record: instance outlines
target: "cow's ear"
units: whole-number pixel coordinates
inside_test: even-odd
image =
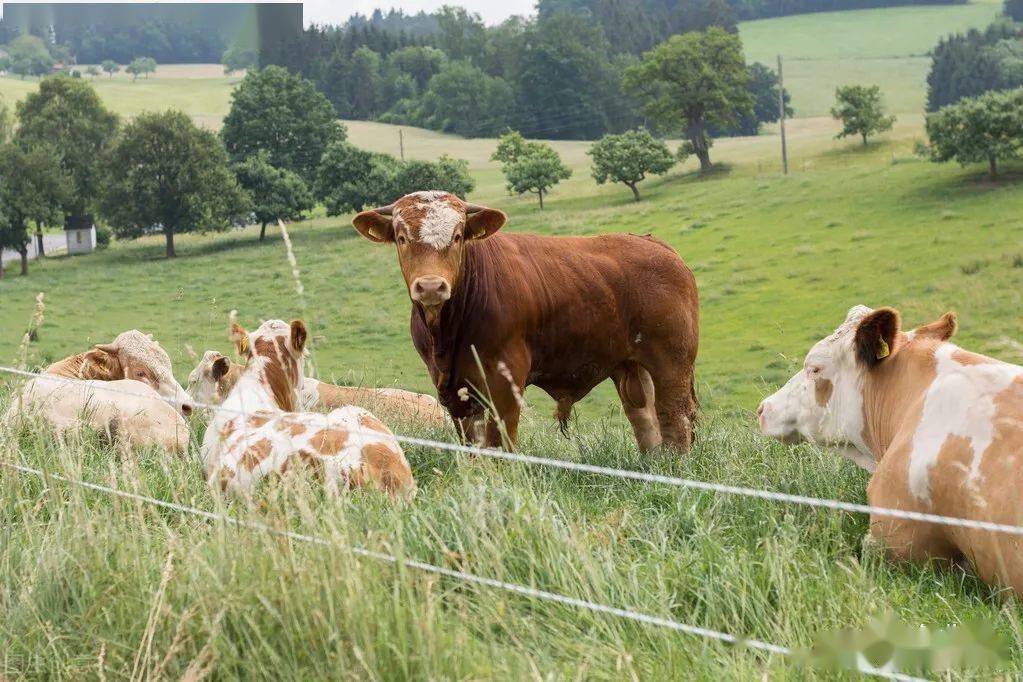
[[[301,354],[305,348],[307,340],[307,328],[302,320],[297,319],[290,322],[291,332],[291,342],[293,350],[298,354]]]
[[[235,342],[237,353],[241,356],[247,358],[251,356],[251,351],[248,334],[245,329],[236,322],[232,322],[230,333],[230,339]]]
[[[227,375],[230,369],[230,362],[225,356],[219,355],[213,362],[211,366],[211,377],[214,381],[218,381],[222,378]]]
[[[466,224],[465,237],[468,239],[480,239],[488,237],[495,233],[505,224],[507,217],[505,213],[497,209],[483,208],[481,210],[468,214],[466,218]]]
[[[942,317],[935,321],[916,329],[916,336],[924,336],[936,339],[940,341],[946,341],[952,337],[957,331],[957,316],[955,312],[947,312]]]
[[[96,346],[90,351],[86,355],[80,371],[80,378],[88,380],[97,380],[110,381],[124,379],[124,371],[120,363],[117,351],[107,344],[101,344]]]
[[[900,317],[898,312],[891,308],[881,308],[869,314],[861,320],[857,326],[855,336],[855,347],[858,359],[868,367],[874,367],[886,360],[892,354],[896,337],[900,329]]]
[[[371,241],[378,243],[394,242],[392,219],[390,215],[385,215],[374,210],[359,212],[352,220],[353,225],[362,236]]]

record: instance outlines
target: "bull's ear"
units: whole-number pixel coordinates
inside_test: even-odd
[[[488,237],[495,233],[505,224],[507,217],[505,213],[497,209],[481,208],[483,209],[467,214],[466,221],[465,237],[468,239],[480,239]]]
[[[240,326],[237,322],[233,322],[230,331],[230,339],[235,343],[237,352],[240,356],[248,358],[251,354],[248,334],[244,328]]]
[[[394,242],[392,218],[375,210],[359,212],[352,220],[353,225],[362,236],[371,241],[378,243]]]
[[[868,367],[874,367],[887,359],[892,353],[896,337],[900,329],[900,317],[898,312],[891,308],[881,308],[869,314],[861,320],[857,326],[854,343],[858,359]]]
[[[214,381],[218,381],[226,375],[227,375],[230,369],[230,361],[224,356],[220,354],[213,362],[211,366],[211,377]]]
[[[916,329],[916,335],[934,338],[940,341],[946,341],[952,337],[957,331],[957,316],[955,312],[947,312],[937,320]]]
[[[305,347],[307,339],[307,328],[302,320],[297,319],[290,322],[291,334],[291,343],[292,347],[296,353],[301,354]]]

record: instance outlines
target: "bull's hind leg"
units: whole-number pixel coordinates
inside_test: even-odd
[[[686,453],[692,445],[697,410],[692,361],[685,361],[681,353],[675,356],[662,358],[660,362],[645,365],[653,381],[655,394],[655,408],[660,430],[663,445]]]
[[[630,362],[622,365],[612,376],[624,409],[625,414],[632,425],[640,452],[646,452],[661,444],[661,434],[654,408],[655,404],[655,393],[653,381],[649,373],[637,363]]]

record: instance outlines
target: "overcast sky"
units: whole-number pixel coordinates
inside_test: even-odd
[[[393,7],[402,9],[407,13],[414,14],[421,10],[429,12],[437,9],[446,4],[464,7],[470,11],[480,14],[487,24],[496,24],[513,15],[528,15],[533,13],[536,0],[305,0],[304,5],[304,16],[306,24],[315,23],[324,23],[333,24],[342,23],[346,18],[355,13],[370,14],[374,9],[379,8],[385,11]]]

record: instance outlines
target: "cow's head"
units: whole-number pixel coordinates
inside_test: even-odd
[[[188,377],[188,391],[196,402],[211,405],[219,404],[228,396],[245,366],[233,362],[221,353],[213,350],[207,350],[203,357]]]
[[[91,378],[93,373],[99,373],[108,379],[127,379],[139,381],[150,386],[161,396],[177,406],[186,417],[191,413],[191,398],[173,376],[171,360],[166,352],[154,338],[137,330],[131,330],[118,335],[112,343],[96,345],[85,357],[85,364],[89,369],[83,370],[83,378]]]
[[[280,409],[291,412],[298,409],[298,394],[304,386],[304,357],[306,352],[307,328],[302,320],[294,320],[289,323],[279,320],[267,320],[254,332],[249,333],[236,323],[232,324],[231,335],[236,344],[239,355],[246,359],[250,368],[260,373],[260,381],[270,390]],[[219,380],[229,369],[227,358],[213,362],[213,376]]]
[[[913,354],[912,348],[918,346],[932,348],[935,342],[945,342],[956,330],[955,314],[949,312],[937,321],[908,332],[902,332],[899,312],[890,308],[873,309],[859,305],[849,310],[846,320],[830,335],[813,346],[805,357],[804,366],[780,389],[761,403],[758,409],[759,425],[764,434],[786,442],[810,441],[854,447],[865,455],[871,455],[864,434],[864,388],[869,379],[881,378],[903,352]]]
[[[436,323],[445,304],[461,284],[466,241],[489,237],[504,225],[507,216],[501,211],[467,203],[450,193],[437,191],[424,191],[406,195],[391,205],[359,213],[353,220],[354,227],[366,238],[377,243],[395,242],[400,264],[413,304],[421,307],[429,325]]]

